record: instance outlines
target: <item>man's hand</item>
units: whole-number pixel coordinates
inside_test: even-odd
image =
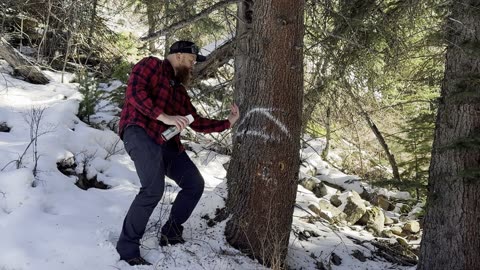
[[[230,126],[233,127],[233,126],[238,119],[239,119],[240,115],[238,106],[234,103],[233,105],[232,103],[230,115],[228,117],[229,123],[230,121]]]
[[[167,125],[175,126],[177,129],[178,130],[182,131],[184,128],[188,126],[189,122],[187,118],[188,117],[177,115],[168,115],[164,113],[161,113],[156,119],[166,124]]]

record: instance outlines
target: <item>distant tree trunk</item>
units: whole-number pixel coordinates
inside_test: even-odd
[[[279,0],[275,1],[251,1],[247,0],[239,5],[239,14],[237,38],[239,42],[236,51],[236,101],[240,104],[242,116],[234,134],[234,144],[232,158],[228,172],[228,190],[227,209],[232,216],[227,225],[225,233],[227,240],[231,245],[256,258],[263,263],[277,269],[283,267],[288,245],[297,186],[299,166],[300,162],[299,156],[302,109],[303,81],[303,13],[304,1]]]
[[[327,160],[328,155],[329,151],[331,136],[331,112],[330,107],[327,107],[326,116],[326,123],[325,127],[326,131],[326,143],[321,155],[321,156],[323,160]]]
[[[90,27],[87,42],[88,45],[91,46],[92,39],[95,28],[96,27],[95,20],[97,16],[97,12],[98,0],[93,0],[93,4],[91,17],[90,22]]]
[[[401,180],[398,166],[395,158],[384,138],[377,126],[370,117],[367,112],[363,111],[362,113],[364,117],[365,120],[377,139],[384,151],[386,155],[392,169],[393,179],[397,180]]]
[[[164,0],[164,19],[165,17],[164,25],[169,25],[170,23],[169,17],[170,15],[170,1],[172,0]],[[165,59],[168,55],[169,51],[169,47],[171,46],[170,42],[171,32],[167,32],[165,35],[165,41],[164,43],[165,45],[164,53]]]
[[[0,57],[6,60],[14,69],[18,73],[22,76],[28,81],[32,83],[39,84],[45,84],[49,83],[49,79],[38,69],[30,63],[13,47],[2,37],[0,37]]]
[[[329,60],[326,56],[315,64],[316,66],[314,76],[314,84],[312,88],[308,92],[304,93],[304,106],[302,120],[302,132],[305,133],[308,124],[314,111],[319,103],[321,97],[325,94],[327,87],[326,72],[329,65]]]
[[[147,17],[148,25],[148,34],[150,35],[154,33],[156,31],[157,23],[155,16],[158,9],[155,9],[155,4],[156,4],[154,0],[146,0]],[[148,45],[150,53],[154,53],[156,51],[155,44],[155,40],[148,40]]]
[[[360,102],[358,97],[354,95],[354,94],[349,83],[345,81],[345,85],[348,87],[347,92],[357,106],[358,110],[363,117],[374,134],[385,153],[392,169],[393,179],[401,181],[398,165],[394,156],[385,140],[385,139],[375,123],[368,113],[365,110]]]
[[[480,232],[479,228],[480,212],[480,144],[479,140],[480,120],[480,57],[479,52],[480,30],[480,23],[479,0],[461,0],[450,2],[451,14],[447,20],[446,37],[448,41],[445,72],[436,122],[435,134],[432,153],[432,158],[429,171],[429,189],[426,214],[424,220],[424,229],[420,252],[419,270],[480,269]]]

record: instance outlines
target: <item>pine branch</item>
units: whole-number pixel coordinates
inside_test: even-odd
[[[197,14],[192,17],[175,23],[163,29],[147,35],[139,39],[143,41],[148,41],[159,38],[159,37],[167,35],[173,31],[180,29],[201,19],[207,16],[211,13],[230,4],[241,1],[239,0],[224,0],[217,3],[203,10]]]
[[[196,64],[193,71],[193,77],[197,80],[204,79],[208,77],[212,71],[217,69],[222,66],[226,63],[233,58],[236,40],[232,39],[213,51],[213,52],[209,54],[206,61]]]

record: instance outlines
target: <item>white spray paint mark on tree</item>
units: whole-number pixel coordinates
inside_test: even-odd
[[[263,132],[255,131],[249,131],[242,133],[242,131],[240,128],[244,123],[247,118],[255,113],[259,113],[265,116],[277,125],[283,133],[287,135],[287,137],[291,137],[290,133],[286,126],[279,120],[270,113],[274,111],[277,109],[267,108],[254,108],[249,111],[246,114],[243,118],[239,125],[239,129],[238,133],[240,133],[240,135],[248,135],[257,136],[267,140],[271,139],[275,141],[281,141],[277,138],[271,137],[271,136]]]
[[[250,131],[243,132],[242,131],[240,135],[249,135],[263,138],[265,141],[272,140],[278,142],[280,142],[280,139],[276,137],[274,137],[263,132],[252,130],[248,130]]]

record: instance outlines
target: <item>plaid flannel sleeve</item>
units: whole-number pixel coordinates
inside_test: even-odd
[[[192,104],[190,98],[187,98],[186,103],[186,107],[188,112],[193,116],[194,120],[189,126],[195,131],[204,133],[221,132],[226,129],[230,128],[230,122],[227,120],[218,120],[210,119],[199,116],[196,110]]]

